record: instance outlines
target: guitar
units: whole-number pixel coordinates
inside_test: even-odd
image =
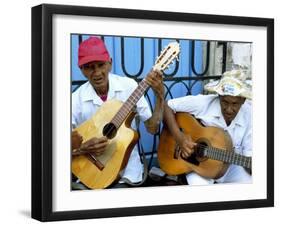
[[[144,78],[138,86],[124,103],[118,100],[110,100],[105,102],[91,118],[83,123],[76,129],[83,138],[83,143],[94,137],[106,136],[109,140],[108,145],[104,153],[100,156],[96,156],[92,154],[77,155],[72,157],[72,173],[84,184],[88,187],[94,189],[105,188],[112,184],[119,176],[119,173],[127,164],[130,154],[138,139],[138,133],[134,130],[130,128],[131,123],[135,115],[132,111],[137,102],[149,87]],[[177,58],[180,51],[179,44],[178,42],[171,43],[164,49],[156,60],[153,69],[163,71]]]
[[[193,141],[197,143],[196,147],[193,154],[189,158],[185,159],[181,157],[181,151],[165,124],[161,133],[158,149],[158,160],[161,169],[169,175],[177,175],[185,173],[195,172],[203,177],[216,179],[224,175],[230,163],[242,166],[251,170],[252,161],[250,157],[243,156],[234,152],[232,146],[232,141],[228,133],[223,130],[223,129],[215,127],[203,127],[191,114],[179,112],[175,116],[178,124],[182,132],[190,135]]]

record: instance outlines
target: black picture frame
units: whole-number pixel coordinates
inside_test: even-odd
[[[203,211],[266,207],[270,207],[274,205],[274,20],[267,18],[260,18],[229,16],[210,15],[183,13],[139,10],[127,9],[57,5],[56,5],[43,4],[32,8],[32,218],[42,221],[71,220],[75,219],[98,218],[130,216],[141,215],[160,214]],[[267,197],[264,199],[203,203],[181,204],[120,208],[112,208],[89,210],[82,210],[62,211],[56,212],[52,210],[53,198],[52,187],[53,183],[52,178],[52,125],[53,97],[52,60],[52,19],[55,14],[119,18],[140,19],[170,21],[206,23],[229,25],[241,25],[263,27],[267,28],[267,136]]]

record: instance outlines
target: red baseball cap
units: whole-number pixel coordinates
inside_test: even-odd
[[[86,40],[82,42],[79,46],[78,53],[78,63],[79,67],[87,63],[94,61],[110,61],[110,56],[103,41],[99,38],[95,37],[91,37]]]

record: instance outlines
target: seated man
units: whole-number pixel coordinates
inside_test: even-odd
[[[90,38],[82,42],[79,47],[78,54],[78,64],[83,74],[88,80],[88,81],[77,89],[72,95],[72,124],[73,128],[79,127],[80,124],[92,117],[102,104],[106,101],[112,99],[116,99],[125,102],[136,88],[137,84],[134,80],[129,78],[110,73],[112,65],[112,60],[102,40],[96,37],[90,37]],[[144,123],[148,131],[153,134],[157,132],[163,115],[164,96],[164,89],[162,75],[159,71],[151,71],[145,79],[146,81],[152,88],[156,97],[156,103],[153,113],[151,113],[149,106],[144,97],[140,98],[136,105],[136,112]],[[72,133],[72,149],[79,149],[79,153],[91,153],[97,156],[99,156],[103,154],[108,144],[108,137],[95,137],[83,143],[83,137],[76,131]],[[143,169],[137,148],[135,146],[129,158],[128,163],[123,172],[122,177],[130,181],[130,183],[138,183],[142,181],[143,177]],[[135,122],[133,120],[132,127],[135,127]]]
[[[213,92],[216,94],[191,96],[187,96],[169,100],[164,109],[164,120],[173,136],[180,148],[181,152],[183,158],[188,158],[193,152],[197,144],[192,141],[190,136],[182,133],[175,119],[174,112],[188,112],[201,121],[204,126],[212,126],[219,127],[227,131],[232,139],[233,146],[236,153],[246,156],[252,156],[252,121],[251,90],[251,86],[247,83],[246,76],[241,70],[232,70],[224,73],[222,77],[219,81],[211,82],[204,87],[206,91]],[[191,185],[197,185],[214,183],[215,180],[217,183],[232,182],[236,182],[247,183],[252,181],[251,172],[240,166],[231,164],[224,175],[220,178],[216,179],[205,178],[193,172],[186,175],[187,182]]]

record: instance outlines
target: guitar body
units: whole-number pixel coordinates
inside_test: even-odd
[[[149,85],[144,78],[132,93],[125,103],[115,100],[106,101],[91,118],[82,124],[76,129],[83,138],[83,143],[94,137],[98,138],[103,136],[103,133],[110,140],[104,153],[100,156],[95,156],[92,154],[82,154],[78,152],[72,159],[72,173],[84,184],[88,187],[94,189],[105,188],[112,184],[119,176],[120,171],[125,167],[128,161],[130,154],[138,139],[138,133],[130,128],[131,123],[134,116],[133,109],[140,98],[149,87]],[[156,60],[153,70],[163,71],[171,64],[174,59],[178,57],[180,50],[179,42],[171,42],[166,48],[161,51],[161,55]]]
[[[175,157],[175,152],[177,145],[172,135],[165,125],[161,134],[160,139],[158,150],[158,158],[159,164],[161,169],[169,175],[177,175],[185,173],[195,172],[201,176],[208,178],[216,179],[224,175],[229,165],[221,161],[214,160],[209,158],[197,156],[196,155],[192,156],[195,161],[188,161],[183,159],[179,156]],[[232,142],[230,136],[222,129],[215,127],[205,127],[200,124],[194,117],[187,113],[176,113],[176,120],[183,133],[189,134],[194,142],[221,149],[226,150],[224,151],[232,150]]]
[[[103,169],[99,168],[93,162],[88,154],[75,156],[72,157],[72,173],[84,184],[88,187],[94,189],[106,188],[110,185],[119,177],[119,173],[126,165],[129,158],[130,154],[138,139],[138,133],[129,127],[134,116],[132,112],[126,119],[119,128],[114,138],[110,140],[106,150],[102,156],[96,157],[104,165]],[[106,101],[91,118],[83,123],[76,129],[83,138],[83,143],[94,137],[102,137],[103,135],[102,131],[104,127],[114,116],[119,110],[123,104],[121,101],[115,100]]]

